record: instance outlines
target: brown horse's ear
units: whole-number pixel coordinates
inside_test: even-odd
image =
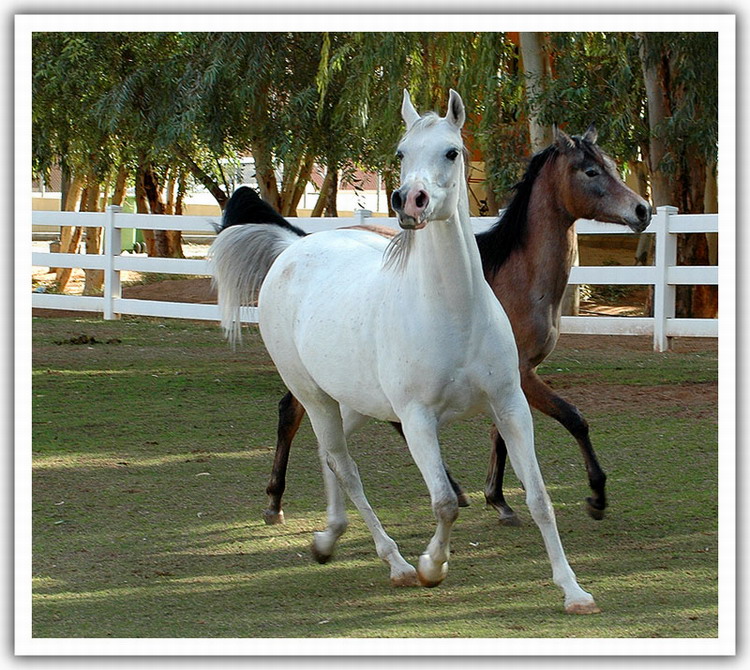
[[[596,143],[598,136],[598,132],[593,122],[588,128],[584,134],[582,139],[591,143],[594,144]]]
[[[553,126],[553,133],[554,143],[560,151],[567,151],[575,148],[575,144],[571,137],[563,131],[555,124]]]

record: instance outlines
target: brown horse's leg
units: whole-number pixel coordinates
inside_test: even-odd
[[[279,403],[279,416],[277,434],[277,446],[271,476],[266,489],[269,499],[269,507],[263,511],[264,520],[268,524],[279,524],[284,522],[284,517],[281,500],[285,489],[285,478],[291,445],[293,439],[298,430],[306,409],[289,391]]]
[[[485,486],[485,501],[497,510],[500,523],[504,525],[517,526],[521,523],[514,510],[509,506],[505,500],[502,487],[507,455],[506,444],[494,425],[492,432],[492,440],[493,444],[487,478]]]
[[[450,484],[457,496],[459,507],[470,507],[470,500],[467,494],[462,489],[460,485],[453,478],[444,462],[443,466]],[[405,440],[402,427],[399,422],[391,422],[391,424],[399,433]]]
[[[589,515],[595,519],[602,519],[607,505],[605,490],[606,475],[601,468],[598,462],[589,437],[589,428],[587,422],[576,407],[556,394],[534,371],[527,371],[522,377],[522,387],[531,406],[555,419],[565,427],[578,442],[583,456],[588,477],[593,496],[587,499]]]

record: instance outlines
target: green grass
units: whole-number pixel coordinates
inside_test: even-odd
[[[568,557],[583,587],[593,592],[604,613],[587,617],[565,616],[538,530],[530,520],[517,479],[507,475],[508,499],[525,521],[521,528],[500,528],[493,513],[484,509],[482,490],[489,446],[489,422],[482,417],[448,427],[442,438],[445,461],[473,499],[454,527],[450,573],[437,589],[393,589],[360,516],[351,508],[350,525],[331,564],[317,565],[308,554],[311,532],[325,526],[325,502],[313,435],[305,421],[291,453],[283,526],[266,526],[261,518],[275,441],[276,405],[285,390],[255,330],[248,329],[244,345],[232,352],[214,324],[143,319],[104,322],[94,319],[33,319],[33,636],[38,637],[645,637],[715,637],[717,633],[717,425],[715,400],[696,396],[688,409],[677,393],[694,384],[709,384],[717,379],[716,346],[709,343],[681,353],[654,354],[640,346],[619,345],[612,351],[562,344],[544,365],[542,374],[571,398],[595,398],[579,405],[592,427],[592,439],[609,478],[610,509],[605,520],[596,523],[584,513],[584,498],[589,494],[577,445],[553,420],[535,413],[537,450]],[[434,527],[427,491],[401,440],[390,427],[373,422],[359,433],[351,446],[373,507],[407,559],[413,562],[424,549]],[[80,334],[95,338],[95,344],[71,344]]]

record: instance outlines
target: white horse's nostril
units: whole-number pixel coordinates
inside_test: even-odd
[[[424,189],[413,189],[408,192],[403,210],[405,214],[414,218],[417,219],[422,215],[430,200],[429,195]]]

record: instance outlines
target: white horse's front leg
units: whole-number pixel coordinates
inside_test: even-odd
[[[403,559],[394,540],[387,535],[366,497],[356,464],[349,454],[346,444],[341,415],[337,406],[332,401],[324,406],[310,404],[307,408],[309,417],[315,433],[318,439],[321,458],[328,467],[324,467],[326,485],[329,489],[329,514],[333,511],[334,517],[329,519],[329,525],[325,532],[316,534],[314,538],[314,551],[328,550],[332,553],[333,545],[343,531],[339,522],[343,503],[336,495],[337,485],[330,473],[335,473],[335,477],[360,512],[372,535],[378,556],[390,566],[391,583],[395,586],[412,586],[417,584],[416,570]]]
[[[458,500],[448,478],[441,458],[435,419],[418,410],[406,413],[401,417],[404,434],[411,453],[429,489],[432,507],[437,523],[437,528],[424,553],[420,556],[417,573],[421,584],[430,587],[436,586],[442,582],[447,575],[450,550],[450,537],[452,526],[458,515]]]
[[[558,532],[553,508],[542,478],[534,448],[533,425],[530,411],[526,401],[519,389],[517,395],[505,406],[499,409],[493,408],[496,425],[506,443],[511,465],[526,491],[526,501],[533,519],[540,529],[552,567],[554,582],[563,590],[565,611],[574,614],[591,614],[600,612],[592,596],[578,585],[576,577],[566,558]]]

